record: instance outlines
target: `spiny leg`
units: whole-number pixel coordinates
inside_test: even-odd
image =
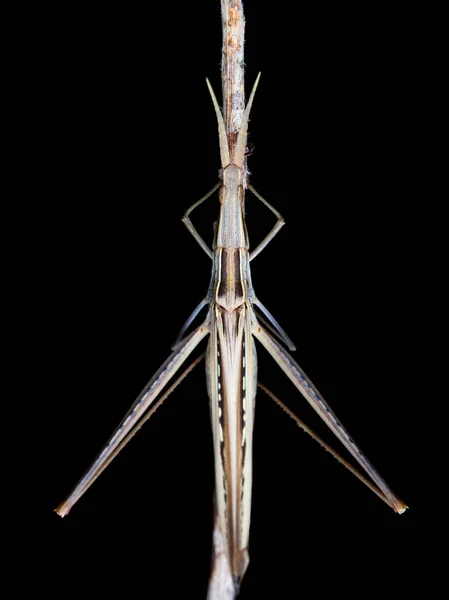
[[[136,434],[155,412],[164,402],[167,398],[182,381],[205,357],[205,353],[203,353],[188,366],[169,388],[156,402],[147,413],[134,427],[127,435],[120,444],[102,465],[100,469],[96,473],[94,478],[89,481],[89,482],[83,490],[83,494],[85,493],[112,461]]]
[[[352,439],[335,414],[316,388],[290,354],[260,325],[256,325],[252,333],[266,349],[291,381],[321,418],[357,461],[388,500],[389,505],[400,514],[408,508],[406,504],[395,495],[380,475]]]
[[[56,511],[61,517],[65,516],[84,493],[91,483],[103,469],[103,465],[135,426],[139,423],[159,395],[169,383],[188,357],[204,337],[209,334],[210,324],[206,321],[201,325],[185,339],[156,372],[137,398],[105,446],[64,502],[57,507]]]
[[[254,188],[251,184],[248,184],[248,189],[270,210],[274,213],[278,220],[274,227],[270,232],[258,245],[251,253],[250,251],[249,259],[250,261],[254,259],[269,243],[277,234],[284,225],[285,225],[285,221],[281,214],[260,195]]]
[[[182,219],[183,222],[189,231],[201,247],[212,260],[213,257],[213,252],[199,234],[190,219],[189,216],[192,211],[208,198],[221,186],[221,183],[219,182],[204,196],[196,202],[187,210]]]
[[[272,399],[278,404],[278,406],[292,418],[301,429],[307,433],[327,451],[363,483],[382,500],[389,506],[392,507],[390,502],[382,492],[357,470],[328,444],[314,432],[287,407],[275,394],[264,385],[258,381],[258,386]]]

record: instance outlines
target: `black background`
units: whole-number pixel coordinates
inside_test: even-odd
[[[220,98],[221,27],[219,2],[204,2],[153,4],[148,9],[72,7],[37,15],[23,74],[28,101],[24,113],[29,181],[40,200],[26,209],[31,245],[27,266],[33,303],[28,315],[37,332],[31,338],[32,363],[37,373],[32,393],[36,417],[25,500],[32,524],[19,539],[17,556],[36,588],[53,597],[78,592],[159,598],[206,597],[212,524],[213,461],[208,402],[203,365],[196,369],[63,521],[51,511],[67,495],[152,374],[165,359],[182,324],[208,289],[210,262],[181,223],[183,212],[217,182],[219,163],[216,121],[205,83],[207,75]],[[248,92],[259,70],[262,76],[251,114],[250,140],[256,149],[248,161],[253,186],[282,213],[288,224],[251,266],[256,292],[298,346],[295,356],[375,466],[412,509],[398,517],[295,426],[263,393],[258,394],[255,425],[253,501],[249,565],[240,597],[300,597],[313,586],[315,595],[390,591],[397,594],[421,579],[422,536],[428,530],[425,491],[429,477],[422,442],[430,415],[421,405],[428,389],[421,376],[427,345],[417,342],[424,327],[419,313],[431,279],[423,257],[430,241],[428,215],[440,193],[433,185],[442,162],[438,151],[442,87],[440,18],[437,4],[397,3],[384,8],[321,2],[246,2],[246,82]],[[259,348],[259,376],[325,439],[334,440],[264,350]],[[246,210],[253,248],[275,223],[272,214],[248,194]],[[201,233],[210,241],[218,203],[213,198],[192,215]]]

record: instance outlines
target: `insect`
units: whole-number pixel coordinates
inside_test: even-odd
[[[252,468],[252,444],[255,400],[257,385],[257,359],[255,339],[268,351],[287,376],[374,482],[376,493],[399,514],[408,508],[390,489],[351,438],[322,396],[285,348],[294,349],[293,344],[272,315],[256,297],[251,278],[250,263],[269,243],[284,225],[284,220],[275,208],[259,195],[248,181],[245,156],[249,116],[259,79],[259,74],[248,100],[235,146],[230,150],[223,117],[212,89],[207,81],[217,118],[222,171],[220,182],[185,212],[183,221],[195,239],[212,260],[212,273],[207,295],[193,312],[182,329],[171,354],[142,391],[96,459],[68,497],[55,511],[64,517],[73,506],[154,411],[157,399],[163,400],[178,382],[202,357],[198,359],[167,389],[169,384],[201,341],[209,335],[209,341],[205,355],[207,384],[210,403],[214,450],[217,522],[223,541],[224,552],[236,592],[249,563],[248,546],[250,523]],[[245,222],[244,201],[246,188],[277,217],[277,222],[262,242],[250,253],[248,234]],[[212,248],[207,245],[195,228],[190,218],[192,211],[217,191],[219,196],[220,210]],[[202,309],[207,307],[207,317],[191,334],[185,334]]]

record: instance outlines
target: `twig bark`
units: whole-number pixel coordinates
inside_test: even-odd
[[[217,513],[215,508],[214,527],[212,545],[213,545],[212,554],[212,564],[211,573],[209,581],[207,600],[234,600],[236,593],[231,572],[226,554],[225,545],[221,532]]]
[[[243,11],[243,5],[241,0],[221,0],[222,28],[223,35],[222,58],[222,83],[224,120],[227,133],[230,153],[232,157],[238,133],[240,129],[245,106],[244,69],[244,41],[245,23]]]

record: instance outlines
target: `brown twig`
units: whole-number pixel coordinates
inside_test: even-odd
[[[222,82],[224,119],[231,157],[233,155],[234,147],[241,124],[245,106],[244,69],[244,41],[245,23],[243,11],[243,4],[241,0],[221,0],[222,27],[223,35],[222,58]]]

